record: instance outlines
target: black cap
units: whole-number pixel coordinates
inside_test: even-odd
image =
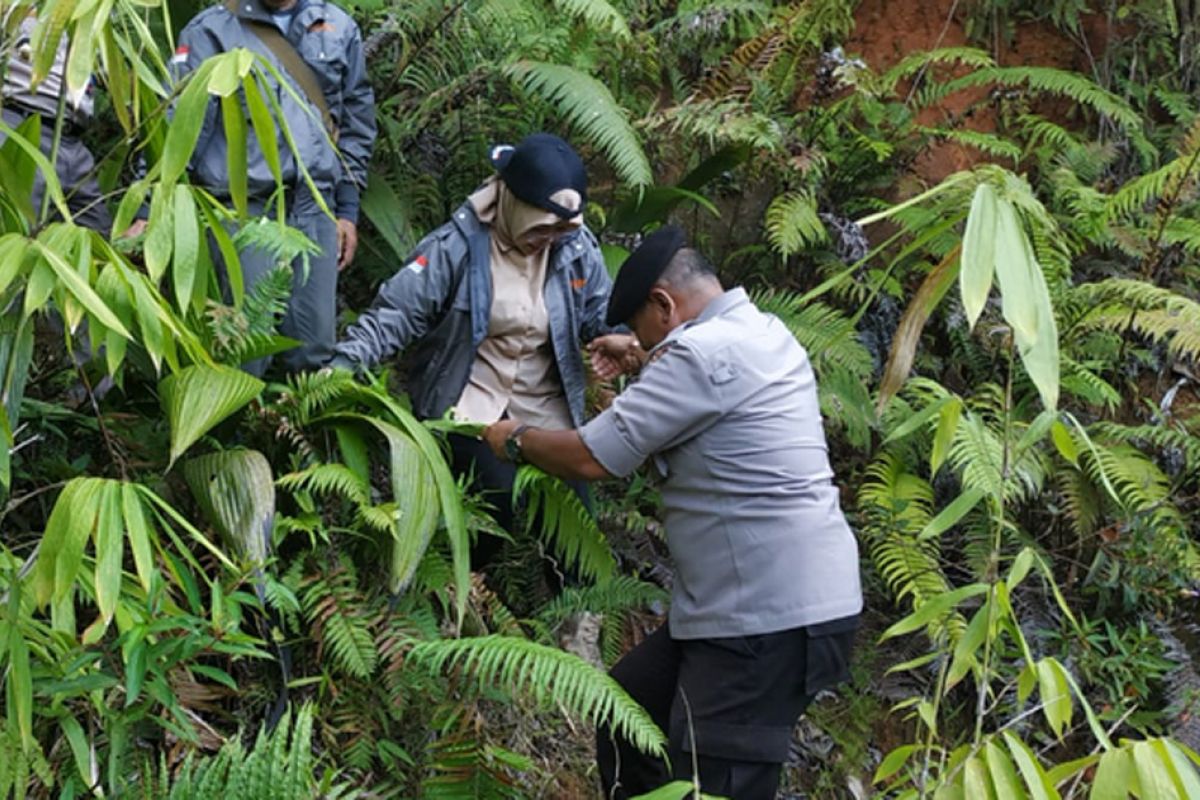
[[[647,236],[622,265],[612,287],[606,315],[606,323],[611,326],[626,323],[647,299],[650,291],[677,251],[686,247],[687,239],[684,230],[676,225],[668,225],[660,228]]]
[[[587,179],[583,162],[571,146],[561,138],[547,133],[536,133],[525,137],[518,145],[497,145],[492,148],[490,160],[509,190],[519,199],[526,203],[551,212],[564,219],[570,219],[580,214],[586,201]],[[552,195],[564,189],[574,189],[580,196],[581,204],[579,209],[569,209],[551,200]]]

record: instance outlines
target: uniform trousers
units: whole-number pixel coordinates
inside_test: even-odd
[[[611,675],[667,734],[669,763],[647,756],[603,726],[597,730],[597,759],[605,798],[620,800],[647,793],[673,780],[698,778],[703,792],[738,800],[774,800],[783,764],[788,757],[793,726],[818,692],[848,677],[849,658],[858,616],[827,623],[762,635],[699,639],[673,639],[666,623],[627,654],[612,668]]]
[[[91,151],[81,142],[74,125],[67,125],[61,136],[54,168],[68,207],[76,223],[92,229],[106,236],[110,234],[112,219],[104,202],[95,175],[95,163]],[[44,117],[41,121],[39,150],[49,158],[53,145],[54,118]],[[35,214],[39,213],[45,189],[45,179],[39,169],[35,176],[32,194],[32,206]],[[2,113],[4,124],[14,128],[23,122],[29,113],[14,107],[4,107]],[[6,138],[0,133],[0,141]]]
[[[287,374],[318,369],[331,358],[336,338],[336,309],[338,242],[337,223],[321,209],[305,185],[287,196],[287,224],[301,231],[318,246],[319,251],[306,257],[297,257],[292,264],[292,290],[286,313],[278,328],[279,334],[300,341],[300,345],[275,357]],[[264,249],[249,246],[238,251],[244,289],[247,293],[278,265],[275,255]],[[264,358],[243,366],[247,371],[260,376],[266,372],[272,359]],[[261,216],[264,201],[251,202],[251,217]],[[332,197],[331,190],[325,197]]]

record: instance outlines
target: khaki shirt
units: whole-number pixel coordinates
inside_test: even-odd
[[[668,543],[676,568],[669,624],[672,638],[687,639],[758,635],[855,616],[862,608],[857,544],[841,510],[828,459],[813,370],[805,352],[781,321],[758,310],[739,287],[713,300],[697,319],[672,331],[638,379],[580,431],[584,443],[602,466],[615,476],[626,476],[651,456],[665,479],[662,494]]]
[[[508,257],[513,252],[491,237],[492,303],[487,337],[480,343],[468,382],[456,406],[456,416],[470,421],[491,424],[506,415],[537,427],[560,430],[573,427],[568,405],[558,373],[549,333],[549,320],[544,297],[545,277],[548,259],[547,251],[535,259]]]

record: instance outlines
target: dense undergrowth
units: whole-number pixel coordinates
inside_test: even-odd
[[[1193,3],[978,0],[953,7],[970,41],[875,64],[851,46],[856,2],[523,0],[351,4],[366,32],[382,132],[363,209],[370,225],[361,259],[342,280],[348,314],[484,176],[487,146],[539,128],[567,133],[588,159],[593,189],[588,217],[615,265],[638,232],[667,218],[682,220],[734,281],[791,326],[816,365],[834,467],[863,550],[869,609],[852,685],[816,704],[799,730],[786,789],[821,796],[1198,798],[1194,616],[1200,573],[1194,533],[1198,474],[1200,187],[1200,12]],[[92,142],[120,231],[145,200],[152,211],[146,238],[130,245],[55,219],[63,197],[27,126],[0,146],[0,433],[0,681],[0,795],[46,797],[587,797],[596,793],[587,750],[588,724],[607,719],[652,750],[663,734],[596,666],[559,646],[595,640],[590,656],[610,664],[662,614],[666,580],[653,477],[600,487],[598,524],[554,482],[528,471],[520,490],[547,525],[510,540],[487,579],[468,570],[471,538],[500,534],[486,507],[453,480],[440,450],[449,421],[416,421],[388,374],[362,385],[333,374],[262,383],[235,365],[281,348],[272,325],[291,280],[286,269],[224,306],[201,231],[231,249],[222,222],[239,215],[188,184],[184,169],[208,96],[233,104],[264,67],[248,57],[222,56],[172,88],[164,62],[173,33],[194,8],[145,0],[41,2],[39,55],[71,36],[71,81],[94,73],[104,100]],[[1084,67],[1007,66],[1014,38],[1031,25],[1050,32]],[[307,244],[271,220],[242,230],[288,262]],[[933,182],[923,167],[948,149],[970,154],[973,168]],[[46,207],[29,204],[34,169],[51,175]],[[267,129],[254,113],[240,135]]]

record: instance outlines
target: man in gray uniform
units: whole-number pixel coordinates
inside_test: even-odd
[[[0,96],[3,101],[2,117],[5,125],[15,129],[32,114],[41,115],[39,148],[48,158],[52,150],[55,122],[61,96],[68,91],[64,78],[68,47],[67,36],[62,37],[47,76],[34,87],[32,80],[33,72],[32,38],[37,19],[32,13],[21,21],[15,38],[9,45]],[[56,175],[66,197],[68,208],[76,222],[106,235],[110,233],[111,217],[103,201],[96,179],[93,155],[78,137],[92,116],[93,106],[89,84],[64,98],[64,123],[54,164]],[[36,176],[32,196],[32,210],[35,217],[39,214],[45,187],[44,177],[39,170]]]
[[[367,169],[376,134],[373,93],[367,79],[361,35],[357,24],[346,12],[325,0],[239,0],[210,7],[193,18],[181,33],[173,62],[181,75],[197,68],[206,58],[237,48],[250,49],[270,61],[291,83],[295,94],[272,86],[302,162],[337,220],[331,219],[320,208],[305,182],[296,158],[281,133],[278,144],[290,224],[318,244],[321,251],[304,265],[298,258],[294,266],[293,293],[280,332],[303,343],[282,356],[283,367],[290,372],[319,367],[331,356],[336,336],[336,289],[338,272],[349,264],[356,250],[360,190],[366,184]],[[226,139],[218,100],[211,99],[190,166],[191,179],[222,199],[230,198]],[[251,214],[261,214],[277,186],[252,129],[247,140],[247,180]],[[272,255],[250,247],[239,254],[245,287],[249,289],[276,265]]]
[[[495,453],[532,463],[562,478],[590,480],[628,475],[649,458],[665,477],[662,493],[668,543],[676,569],[669,622],[626,655],[611,673],[669,734],[670,769],[601,729],[596,742],[605,797],[623,798],[647,792],[675,777],[691,779],[695,762],[702,790],[739,800],[774,799],[795,721],[818,691],[846,677],[850,646],[862,603],[856,541],[841,512],[822,427],[813,372],[806,354],[781,321],[758,311],[741,288],[724,292],[712,269],[675,226],[652,233],[620,269],[608,307],[608,324],[628,323],[650,356],[637,381],[616,398],[610,407],[578,431],[545,431],[502,419],[484,434]]]

